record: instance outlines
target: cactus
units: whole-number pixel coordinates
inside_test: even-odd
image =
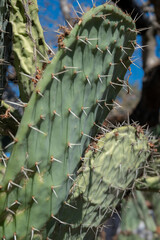
[[[158,144],[157,149],[159,153],[160,151],[160,124],[158,124],[153,128],[151,128],[152,133],[156,136],[158,140]]]
[[[158,240],[160,236],[159,229],[160,223],[159,212],[160,206],[159,197],[159,193],[153,193],[155,192],[149,193],[145,192],[135,191],[133,196],[131,197],[127,200],[123,200],[122,208],[121,221],[120,227],[121,231],[116,235],[116,239],[120,240],[131,239],[149,239]]]
[[[152,194],[148,194],[149,201],[151,202],[154,214],[155,221],[157,229],[156,228],[156,233],[155,235],[157,236],[157,240],[160,236],[160,230],[159,232],[160,226],[160,198],[159,193],[156,193]]]
[[[106,219],[116,210],[116,206],[124,196],[127,191],[132,190],[133,192],[134,185],[136,178],[142,174],[143,167],[146,163],[146,161],[150,155],[150,150],[148,146],[148,138],[143,134],[136,136],[136,128],[130,126],[126,126],[115,129],[103,137],[101,137],[98,143],[93,145],[91,150],[86,153],[83,165],[78,172],[78,176],[70,192],[67,202],[64,203],[57,216],[57,221],[52,221],[51,225],[53,230],[55,224],[55,230],[51,238],[55,239],[78,239],[97,239],[96,237],[103,226]]]
[[[35,87],[34,85],[38,82],[41,76],[41,73],[43,69],[48,62],[49,61],[47,53],[48,48],[45,42],[42,28],[39,21],[38,15],[38,11],[37,0],[33,2],[18,0],[11,0],[10,22],[12,23],[13,37],[13,45],[12,49],[14,54],[14,65],[16,69],[18,80],[21,100],[27,102],[31,95],[31,94]]]
[[[121,234],[129,233],[129,235],[133,235],[132,234],[137,232],[138,235],[138,228],[141,222],[143,221],[146,229],[148,231],[154,232],[156,230],[156,226],[154,222],[153,218],[150,213],[149,210],[146,205],[145,199],[143,195],[140,191],[135,191],[134,194],[134,199],[133,197],[128,200],[129,201],[124,200],[122,207],[122,213]],[[127,215],[126,213],[127,211]]]
[[[95,239],[95,233],[98,233],[97,226],[99,230],[103,225],[104,220],[111,215],[113,211],[116,211],[116,207],[127,191],[133,188],[133,185],[136,179],[141,173],[146,162],[151,153],[148,144],[148,140],[146,136],[142,134],[138,136],[134,127],[127,126],[118,128],[107,134],[103,137],[101,137],[98,143],[93,143],[87,151],[83,160],[84,162],[82,166],[78,171],[78,176],[73,186],[70,191],[70,194],[67,201],[64,202],[58,214],[51,219],[47,224],[47,228],[43,229],[37,234],[35,229],[35,235],[33,239],[45,239],[48,235],[50,239]],[[22,231],[25,222],[22,222],[19,227]],[[45,213],[46,209],[45,207],[44,212],[41,208],[41,217]]]
[[[159,192],[160,186],[160,178],[159,174],[160,170],[160,161],[159,154],[157,151],[157,147],[159,147],[159,145],[157,145],[157,140],[155,140],[148,143],[154,152],[155,157],[154,158],[151,162],[150,160],[149,169],[148,166],[145,170],[145,175],[136,180],[136,189],[139,190],[144,191]]]
[[[159,192],[160,186],[160,178],[159,176],[155,176],[151,177],[147,176],[148,177],[141,178],[139,181],[139,178],[136,184],[136,188],[139,190],[148,191]]]
[[[113,104],[116,96],[122,86],[127,86],[124,80],[124,76],[131,62],[130,58],[133,52],[134,48],[136,33],[135,25],[131,18],[112,5],[104,4],[87,12],[70,33],[63,41],[59,41],[59,50],[51,63],[47,66],[41,79],[37,85],[28,104],[24,104],[25,112],[18,130],[16,137],[12,137],[15,144],[4,177],[1,182],[0,205],[0,234],[8,239],[12,239],[14,235],[21,239],[31,239],[36,232],[40,231],[44,228],[48,221],[53,219],[58,212],[62,204],[67,198],[74,176],[80,164],[80,159],[89,143],[95,136],[98,127],[102,124]],[[15,25],[13,22],[13,33],[15,36]],[[14,38],[18,45],[19,39]],[[23,52],[27,51],[27,45]],[[15,9],[19,5],[15,4]]]
[[[36,240],[45,239],[95,239],[105,219],[110,216],[126,193],[133,189],[137,178],[141,176],[145,164],[153,149],[146,136],[135,128],[129,126],[116,129],[102,137],[96,136],[97,131],[102,128],[102,124],[115,102],[115,98],[122,86],[128,88],[128,79],[124,82],[124,75],[132,62],[131,57],[136,43],[135,39],[137,32],[134,21],[115,6],[107,4],[98,7],[94,7],[81,17],[72,30],[68,30],[58,38],[59,49],[51,63],[46,52],[47,49],[38,17],[37,1],[32,4],[24,0],[11,0],[11,10],[10,19],[13,31],[13,50],[15,57],[15,65],[18,75],[21,98],[24,102],[30,98],[27,104],[21,102],[21,106],[25,109],[24,115],[15,137],[10,133],[13,139],[13,151],[6,167],[0,164],[0,237],[7,240],[14,239]],[[90,145],[91,150],[84,152],[92,140],[96,141]],[[6,163],[4,153],[1,159]]]
[[[159,154],[157,154],[157,140],[154,138],[148,142],[148,144],[152,150],[154,158],[152,158],[148,161],[144,167],[144,174],[140,178],[136,179],[135,184],[135,188],[139,191],[134,191],[134,195],[127,200],[123,200],[122,208],[122,212],[121,216],[122,218],[120,226],[121,231],[119,235],[118,233],[117,239],[121,240],[126,239],[138,239],[138,236],[134,234],[137,234],[143,236],[142,239],[149,235],[152,236],[151,239],[159,239],[159,197],[157,194],[160,189],[160,179],[159,174],[160,170],[159,166]],[[140,223],[144,223],[144,227],[140,228]],[[153,209],[150,212],[149,209]]]

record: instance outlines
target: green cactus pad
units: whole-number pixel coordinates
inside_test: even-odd
[[[27,102],[31,94],[34,89],[34,82],[38,81],[40,76],[41,76],[40,72],[45,64],[49,61],[47,54],[47,47],[44,39],[43,32],[42,28],[39,21],[38,12],[37,0],[31,1],[23,0],[25,1],[19,0],[11,0],[10,17],[10,21],[12,25],[13,37],[13,51],[15,59],[14,58],[14,63],[18,77],[18,81],[20,90],[20,96],[23,101]]]
[[[109,133],[99,140],[98,144],[93,145],[93,150],[89,150],[85,156],[84,162],[80,170],[77,178],[73,187],[71,188],[70,195],[67,201],[63,206],[56,218],[58,219],[52,222],[52,231],[55,223],[56,225],[52,238],[56,240],[61,239],[83,239],[88,240],[97,239],[96,237],[106,221],[116,209],[117,205],[126,193],[133,190],[135,180],[142,172],[150,153],[148,145],[148,140],[146,136],[142,134],[138,136],[136,134],[136,128],[129,126],[125,127],[120,127]]]
[[[12,239],[15,232],[18,239],[30,240],[33,235],[37,234],[46,227],[46,225],[58,212],[63,203],[67,198],[70,188],[73,184],[74,176],[80,164],[80,159],[83,155],[85,150],[90,142],[95,136],[98,126],[103,123],[109,111],[112,107],[113,102],[122,85],[127,86],[125,81],[123,81],[125,74],[131,62],[130,58],[134,50],[136,35],[135,25],[131,18],[115,6],[104,4],[87,12],[66,38],[63,42],[59,42],[60,48],[53,60],[46,68],[42,77],[33,93],[26,109],[17,134],[14,139],[15,145],[12,152],[5,175],[1,183],[0,204],[0,237],[5,236],[7,240]]]

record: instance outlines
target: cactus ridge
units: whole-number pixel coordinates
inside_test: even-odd
[[[51,224],[53,229],[55,224],[55,230],[52,237],[55,239],[96,239],[98,233],[103,226],[103,224],[112,214],[116,210],[116,206],[128,191],[132,191],[133,189],[136,178],[141,175],[144,167],[151,153],[148,143],[148,139],[144,134],[136,135],[136,128],[132,126],[126,126],[117,128],[104,136],[100,140],[93,149],[88,151],[85,156],[83,165],[79,170],[75,183],[71,189],[68,199],[63,205],[58,214],[57,219]]]
[[[29,102],[25,108],[25,112],[16,136],[14,140],[15,145],[12,152],[4,177],[0,184],[1,186],[0,197],[1,201],[0,208],[0,237],[4,236],[8,239],[12,239],[14,234],[20,239],[32,239],[35,234],[42,230],[48,221],[54,219],[64,201],[66,201],[70,188],[73,183],[77,169],[80,164],[80,157],[82,157],[86,148],[97,132],[97,126],[103,122],[112,107],[113,101],[121,88],[126,83],[123,80],[126,72],[131,62],[130,58],[134,50],[136,34],[135,25],[131,18],[123,13],[119,9],[112,5],[104,4],[87,12],[66,38],[60,44],[60,48],[52,61],[46,68],[42,77],[33,93]]]

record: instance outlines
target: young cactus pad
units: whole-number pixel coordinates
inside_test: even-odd
[[[130,58],[134,50],[136,35],[135,25],[131,18],[115,6],[104,4],[87,12],[64,40],[59,42],[60,48],[52,61],[46,68],[41,79],[37,85],[27,106],[24,104],[25,112],[14,141],[15,145],[12,152],[4,177],[1,183],[0,204],[0,237],[5,236],[7,240],[12,239],[14,234],[19,239],[31,240],[37,232],[46,227],[47,222],[57,214],[62,204],[67,198],[70,188],[73,183],[75,173],[80,163],[80,159],[89,143],[94,137],[97,131],[98,126],[102,124],[113,104],[114,99],[122,86],[125,86],[124,76],[131,62]]]
[[[77,178],[72,188],[68,199],[60,210],[56,220],[51,222],[52,232],[55,226],[55,229],[51,239],[57,240],[59,239],[68,240],[78,240],[82,239],[87,240],[97,239],[98,232],[100,231],[104,223],[116,210],[117,205],[127,192],[132,191],[137,177],[142,174],[146,162],[151,154],[148,143],[148,138],[143,134],[137,135],[137,131],[135,127],[130,126],[126,126],[115,129],[103,137],[101,137],[97,144],[93,144],[92,149],[86,153],[82,167],[79,169]]]

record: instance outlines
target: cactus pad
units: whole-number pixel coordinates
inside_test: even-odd
[[[111,108],[115,98],[122,86],[128,86],[124,79],[125,74],[131,62],[131,56],[134,50],[136,35],[135,25],[131,18],[115,6],[104,4],[87,12],[64,40],[59,42],[59,50],[52,61],[45,69],[43,76],[37,85],[27,106],[24,104],[25,112],[16,136],[14,140],[15,145],[12,152],[4,177],[0,184],[1,185],[0,200],[0,237],[5,236],[7,240],[13,239],[14,234],[19,239],[31,240],[45,228],[49,220],[53,220],[67,197],[74,180],[75,174],[80,164],[80,160],[83,155],[85,150],[90,142],[95,136],[98,126],[102,124]]]
[[[38,82],[41,75],[42,69],[44,65],[48,63],[49,60],[47,54],[47,47],[44,39],[42,27],[41,27],[38,16],[38,11],[37,0],[32,1],[12,0],[11,2],[10,21],[12,25],[13,37],[13,43],[14,63],[18,77],[18,81],[20,90],[20,94],[21,100],[27,102],[31,94],[34,89],[34,85]]]
[[[97,145],[93,145],[93,148],[86,153],[83,165],[79,170],[78,176],[75,183],[71,189],[69,198],[65,203],[57,216],[57,220],[52,222],[52,229],[56,223],[56,227],[53,235],[53,239],[71,239],[86,239],[97,239],[98,233],[103,227],[104,222],[109,218],[116,209],[117,205],[127,192],[132,191],[134,187],[134,183],[137,177],[142,174],[143,168],[150,154],[147,137],[142,134],[136,137],[136,128],[129,126],[118,128],[102,137],[99,141]]]

